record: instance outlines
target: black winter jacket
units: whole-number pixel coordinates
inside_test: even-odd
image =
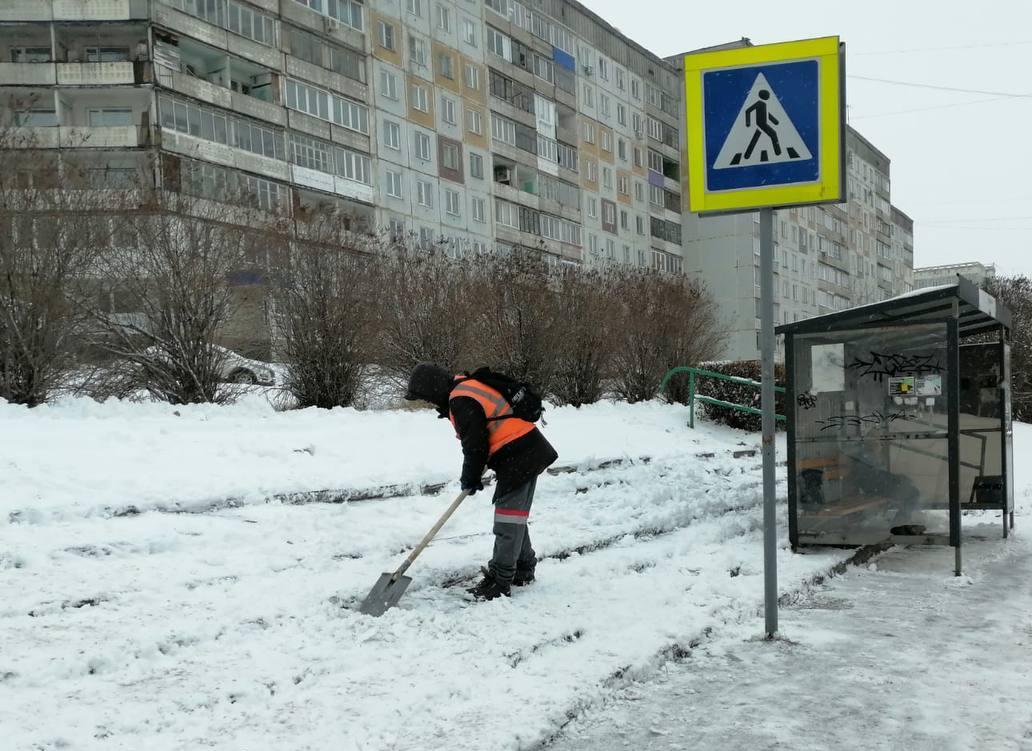
[[[496,476],[495,500],[505,496],[546,470],[558,458],[558,454],[544,436],[536,427],[528,433],[503,446],[489,459],[489,444],[487,419],[482,406],[473,398],[465,396],[449,398],[449,408],[464,455],[461,483],[465,488],[479,485],[485,466],[493,470]]]

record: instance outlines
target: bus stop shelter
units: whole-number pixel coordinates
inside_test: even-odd
[[[974,284],[960,277],[955,285],[923,289],[910,294],[781,326],[776,331],[785,337],[789,531],[793,550],[806,545],[858,546],[885,542],[951,544],[956,550],[956,574],[961,572],[962,518],[967,511],[1000,511],[1004,538],[1013,527],[1013,470],[1010,378],[1010,312]]]

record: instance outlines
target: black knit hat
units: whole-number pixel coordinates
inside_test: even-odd
[[[410,376],[406,393],[404,399],[409,400],[424,400],[436,406],[440,410],[446,410],[448,406],[448,399],[453,387],[453,378],[446,370],[432,363],[420,363],[413,370]]]

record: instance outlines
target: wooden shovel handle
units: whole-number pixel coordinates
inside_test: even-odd
[[[407,570],[440,530],[469,494],[469,491],[462,491],[435,524],[412,551],[407,558],[394,574],[391,579],[391,582],[398,580]]]

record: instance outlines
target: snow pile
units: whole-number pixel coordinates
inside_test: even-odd
[[[68,399],[32,410],[0,402],[0,515],[5,518],[14,512],[24,521],[69,514],[108,513],[129,507],[141,510],[163,507],[201,509],[230,497],[242,504],[263,502],[278,493],[444,482],[457,479],[461,465],[460,449],[449,424],[429,411],[361,411],[347,409],[277,412],[263,396],[254,395],[232,406],[197,405],[179,406],[150,402],[97,402],[87,399]],[[545,432],[557,448],[563,464],[581,465],[620,457],[669,456],[714,444],[723,450],[743,439],[756,446],[756,438],[687,428],[687,409],[654,403],[635,405],[603,403],[580,409],[564,408],[548,410]]]

